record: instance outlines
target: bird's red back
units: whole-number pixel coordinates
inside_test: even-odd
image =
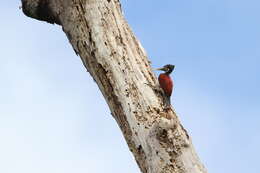
[[[170,76],[166,74],[162,73],[163,74],[160,74],[158,78],[159,82],[159,83],[161,87],[164,91],[166,95],[166,96],[170,97],[172,93],[173,86],[173,82]]]

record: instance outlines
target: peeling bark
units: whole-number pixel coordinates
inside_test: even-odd
[[[33,18],[51,23],[61,25],[63,30],[66,34],[76,54],[80,56],[83,63],[86,68],[96,82],[108,104],[112,114],[122,131],[129,147],[143,173],[205,173],[207,172],[197,156],[190,139],[187,133],[180,123],[173,109],[165,109],[163,102],[164,98],[163,94],[154,90],[148,85],[158,85],[157,79],[151,70],[147,55],[139,42],[133,34],[122,14],[121,6],[119,0],[22,0],[22,4],[23,12],[28,16]]]

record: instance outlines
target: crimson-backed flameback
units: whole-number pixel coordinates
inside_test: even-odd
[[[173,86],[173,82],[170,76],[171,72],[174,70],[175,66],[170,64],[168,64],[166,65],[161,68],[154,69],[156,70],[160,70],[165,72],[163,73],[161,73],[158,78],[160,86],[163,90],[165,95],[167,98],[167,104],[170,105],[170,98],[172,94]]]

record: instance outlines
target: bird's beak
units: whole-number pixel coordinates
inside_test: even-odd
[[[152,70],[156,71],[161,70],[161,71],[165,71],[164,67],[160,68],[156,68]]]

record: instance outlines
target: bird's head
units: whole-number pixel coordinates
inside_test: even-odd
[[[166,65],[161,68],[153,69],[155,70],[159,70],[163,71],[167,74],[169,74],[174,70],[175,66],[175,65],[168,64]]]

